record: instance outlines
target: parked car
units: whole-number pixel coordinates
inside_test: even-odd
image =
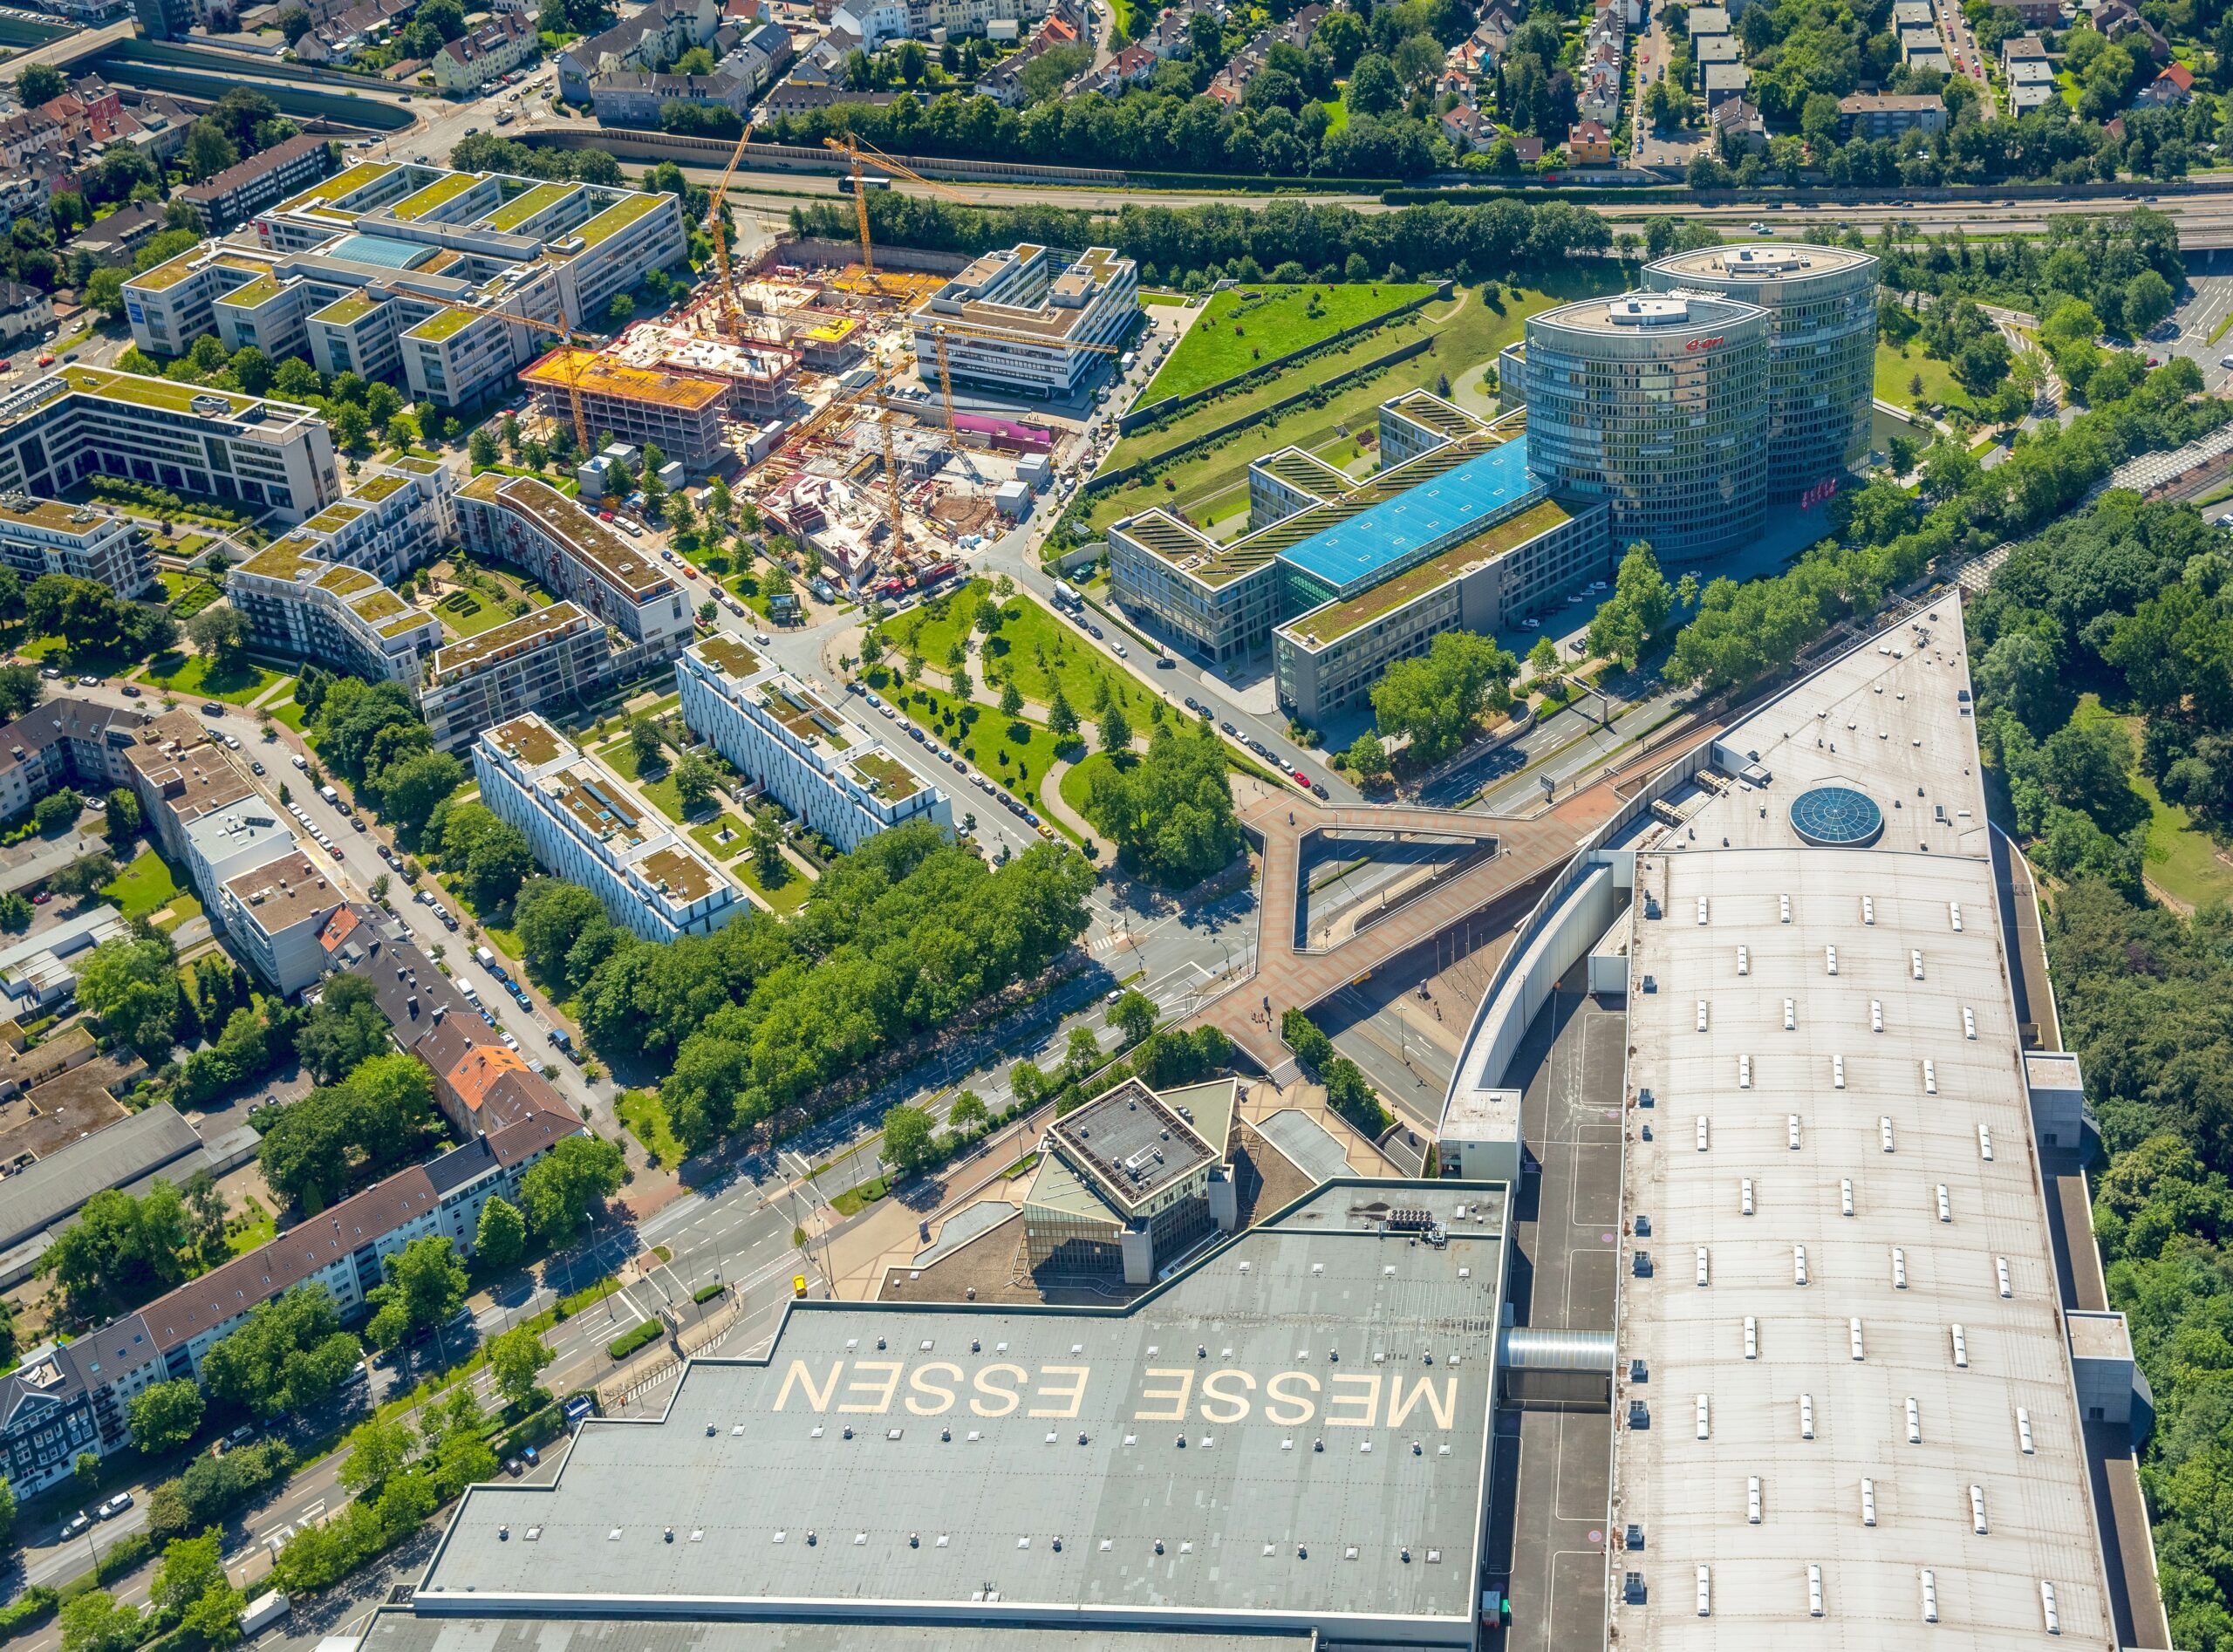
[[[131,1492],[121,1492],[99,1504],[92,1512],[94,1519],[104,1521],[113,1519],[133,1506],[134,1499]]]
[[[224,714],[226,708],[221,702],[214,701],[204,702],[201,708],[203,714],[210,716],[221,716]]]
[[[125,697],[134,699],[142,697],[142,692],[138,686],[129,684],[122,685],[121,691]]]
[[[91,1518],[85,1510],[80,1509],[63,1521],[58,1533],[58,1542],[68,1539],[82,1533],[89,1528]]]

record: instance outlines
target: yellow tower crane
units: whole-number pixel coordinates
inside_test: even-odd
[[[557,335],[563,344],[561,372],[567,386],[572,420],[580,453],[584,460],[590,457],[590,439],[583,407],[575,356],[577,339],[573,330],[567,324],[454,300],[445,301],[447,307],[498,320],[528,329]]]
[[[712,243],[716,271],[716,295],[720,330],[724,336],[734,338],[741,329],[741,313],[735,293],[727,244],[727,226],[725,219],[726,191],[752,137],[756,123],[747,123],[720,179],[710,195],[706,226]]]

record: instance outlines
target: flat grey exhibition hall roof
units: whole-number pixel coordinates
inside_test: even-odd
[[[1716,755],[1732,775],[1757,761],[1766,785],[1735,785],[1636,850],[1634,944],[1628,1022],[1630,1092],[1652,1091],[1652,1108],[1630,1110],[1622,1208],[1653,1267],[1621,1269],[1616,1522],[1641,1526],[1644,1546],[1616,1556],[1614,1610],[1622,1647],[1663,1650],[1798,1642],[1814,1622],[1845,1652],[1927,1645],[1970,1649],[2107,1642],[2113,1633],[2002,939],[1958,604],[1873,640],[1721,735]],[[1808,847],[1788,818],[1795,797],[1826,784],[1855,788],[1883,810],[1883,833],[1868,847]],[[1649,1599],[1622,1603],[1619,1573],[1642,1574]],[[1631,1401],[1649,1406],[1649,1423],[1629,1426]]]
[[[359,1652],[856,1652],[871,1644],[879,1652],[1313,1652],[1308,1632],[1222,1635],[987,1627],[973,1623],[923,1626],[877,1625],[870,1636],[852,1624],[584,1620],[543,1621],[494,1618],[416,1618],[403,1611],[384,1610],[371,1623]]]
[[[1471,1641],[1505,1247],[1502,1184],[1350,1181],[1320,1188],[1266,1225],[1243,1232],[1127,1308],[1087,1309],[850,1302],[793,1303],[765,1359],[693,1362],[660,1420],[591,1420],[575,1438],[554,1485],[481,1485],[463,1499],[413,1601],[420,1614],[1008,1621],[1167,1629],[1319,1629],[1345,1640]],[[1422,1212],[1437,1225],[1434,1239],[1387,1221],[1389,1212]]]

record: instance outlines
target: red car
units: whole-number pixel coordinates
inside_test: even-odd
[[[37,905],[42,905],[48,903],[52,898],[49,891],[40,891],[31,897],[31,904]]]
[[[1293,772],[1293,775],[1297,783],[1307,788],[1310,785],[1309,778],[1305,772],[1298,768]]]

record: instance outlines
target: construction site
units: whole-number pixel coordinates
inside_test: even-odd
[[[963,314],[949,297],[970,276],[878,268],[861,184],[857,183],[858,256],[834,261],[797,243],[780,243],[749,268],[730,263],[723,177],[702,226],[714,249],[714,275],[683,307],[631,326],[602,345],[570,336],[519,375],[550,431],[570,425],[584,455],[603,440],[656,447],[692,481],[719,474],[738,499],[751,501],[770,528],[818,552],[825,577],[857,597],[897,597],[959,572],[961,555],[1033,512],[1042,492],[1069,488],[1082,440],[1076,421],[1041,416],[970,387],[970,406],[957,408],[951,355],[1044,352],[1052,330],[1016,304],[980,325],[978,306]],[[1119,345],[1067,338],[1059,345],[1098,373],[1114,365]],[[1075,265],[1040,308],[1055,315],[1079,279]],[[906,170],[877,154],[867,159],[880,173]],[[848,147],[858,179],[864,152]]]

